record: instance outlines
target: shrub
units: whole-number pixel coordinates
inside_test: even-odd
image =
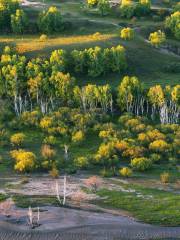
[[[82,169],[82,168],[86,168],[88,165],[88,158],[86,157],[81,156],[83,157],[78,157],[75,159],[74,160],[74,165],[79,168]]]
[[[22,172],[29,171],[33,169],[35,165],[36,157],[34,153],[22,150],[22,149],[18,150],[14,150],[10,152],[11,157],[14,159],[15,159],[16,163],[14,169],[20,172]]]
[[[56,154],[56,153],[57,152],[48,145],[46,144],[42,146],[41,149],[41,153],[42,157],[46,160],[52,159]]]
[[[168,151],[169,149],[169,145],[166,141],[162,140],[157,140],[153,141],[151,144],[150,142],[149,149],[154,151],[157,152],[163,153]]]
[[[120,175],[122,175],[124,177],[130,177],[132,174],[132,170],[130,168],[126,167],[123,168],[119,170]]]
[[[161,159],[161,155],[154,153],[150,155],[150,158],[153,163],[155,162],[155,163],[160,161]]]
[[[169,183],[170,179],[170,174],[166,172],[165,172],[160,175],[160,179],[162,183]]]
[[[59,176],[59,172],[57,168],[55,167],[57,166],[53,166],[50,172],[49,173],[51,177],[56,178]]]
[[[139,157],[141,158],[135,158],[131,160],[131,167],[136,170],[140,171],[144,171],[150,168],[151,168],[152,164],[152,161],[150,159],[143,157]]]
[[[22,145],[25,141],[26,136],[24,135],[26,134],[21,133],[17,133],[13,135],[12,135],[10,139],[11,144],[14,146],[18,146],[18,147]]]
[[[48,36],[46,34],[42,34],[39,39],[40,42],[44,42],[48,40]]]
[[[96,176],[93,176],[85,180],[85,185],[90,188],[93,192],[96,192],[99,188],[101,186],[102,182],[100,178]]]
[[[77,143],[82,142],[84,140],[85,136],[83,132],[83,131],[80,130],[72,134],[72,142]]]

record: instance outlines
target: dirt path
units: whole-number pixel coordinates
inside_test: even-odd
[[[119,239],[117,240],[124,239],[122,240],[131,239],[149,239],[178,238],[180,235],[180,227],[160,227],[141,223],[134,220],[134,219],[122,216],[115,216],[111,214],[103,213],[94,213],[86,211],[77,210],[65,208],[49,207],[44,207],[40,215],[40,222],[42,225],[34,230],[28,230],[27,225],[13,224],[1,221],[0,224],[0,239],[3,240],[31,240],[47,240],[54,240],[58,239],[69,240],[86,240],[86,239],[90,240]],[[25,210],[23,210],[19,220],[25,222]]]

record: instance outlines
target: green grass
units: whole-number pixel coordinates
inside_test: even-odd
[[[7,197],[8,196],[4,196],[6,195],[0,193],[0,202],[4,201]]]
[[[55,196],[33,196],[19,195],[15,195],[12,197],[17,207],[24,208],[28,208],[29,206],[34,207],[38,207],[50,205],[53,206],[58,206],[58,204],[57,200]]]
[[[180,195],[169,192],[148,188],[143,187],[139,185],[132,184],[130,185],[126,185],[126,188],[131,189],[135,189],[136,192],[124,192],[104,189],[99,191],[98,195],[104,198],[98,201],[97,200],[97,204],[104,207],[116,209],[122,209],[130,212],[136,218],[147,223],[162,225],[174,226],[178,226],[180,223],[180,216],[179,212],[180,206]],[[138,197],[137,193],[141,195],[142,197]]]

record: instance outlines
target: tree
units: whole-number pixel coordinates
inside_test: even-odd
[[[86,168],[88,165],[88,158],[86,157],[81,156],[83,157],[78,157],[74,159],[74,163],[77,168],[82,169]]]
[[[38,21],[39,30],[43,33],[46,33],[51,34],[56,32],[60,32],[63,28],[63,20],[61,14],[57,8],[52,6],[46,11],[44,11],[40,13]]]
[[[17,9],[15,14],[12,14],[11,17],[11,25],[13,33],[20,34],[24,33],[27,29],[28,25],[28,20],[26,15],[23,10]]]
[[[120,107],[122,111],[126,110],[127,112],[134,113],[138,116],[141,112],[143,115],[144,111],[144,104],[145,100],[143,92],[144,92],[143,86],[135,76],[133,77],[125,76],[120,84],[118,88],[118,99],[117,99],[119,107]]]
[[[180,39],[180,11],[177,11],[175,12],[166,18],[165,23],[165,27],[169,29],[170,29],[170,30],[174,35],[177,39]]]
[[[153,46],[158,47],[163,44],[166,40],[166,38],[165,33],[160,30],[157,31],[150,34],[149,39],[150,42]]]
[[[98,0],[98,8],[102,16],[106,15],[106,13],[107,15],[110,10],[110,4],[109,0]]]
[[[120,33],[120,37],[125,40],[130,40],[134,38],[134,30],[132,28],[126,27],[128,28],[123,28]]]

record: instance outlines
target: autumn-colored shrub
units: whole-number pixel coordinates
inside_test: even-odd
[[[100,178],[96,176],[91,176],[93,177],[89,177],[89,178],[85,180],[85,185],[89,188],[94,192],[96,192],[102,184],[102,182]]]
[[[15,133],[17,134],[13,134],[10,139],[10,141],[13,146],[18,146],[18,147],[22,145],[25,141],[26,136],[24,135],[26,134],[20,133]]]

